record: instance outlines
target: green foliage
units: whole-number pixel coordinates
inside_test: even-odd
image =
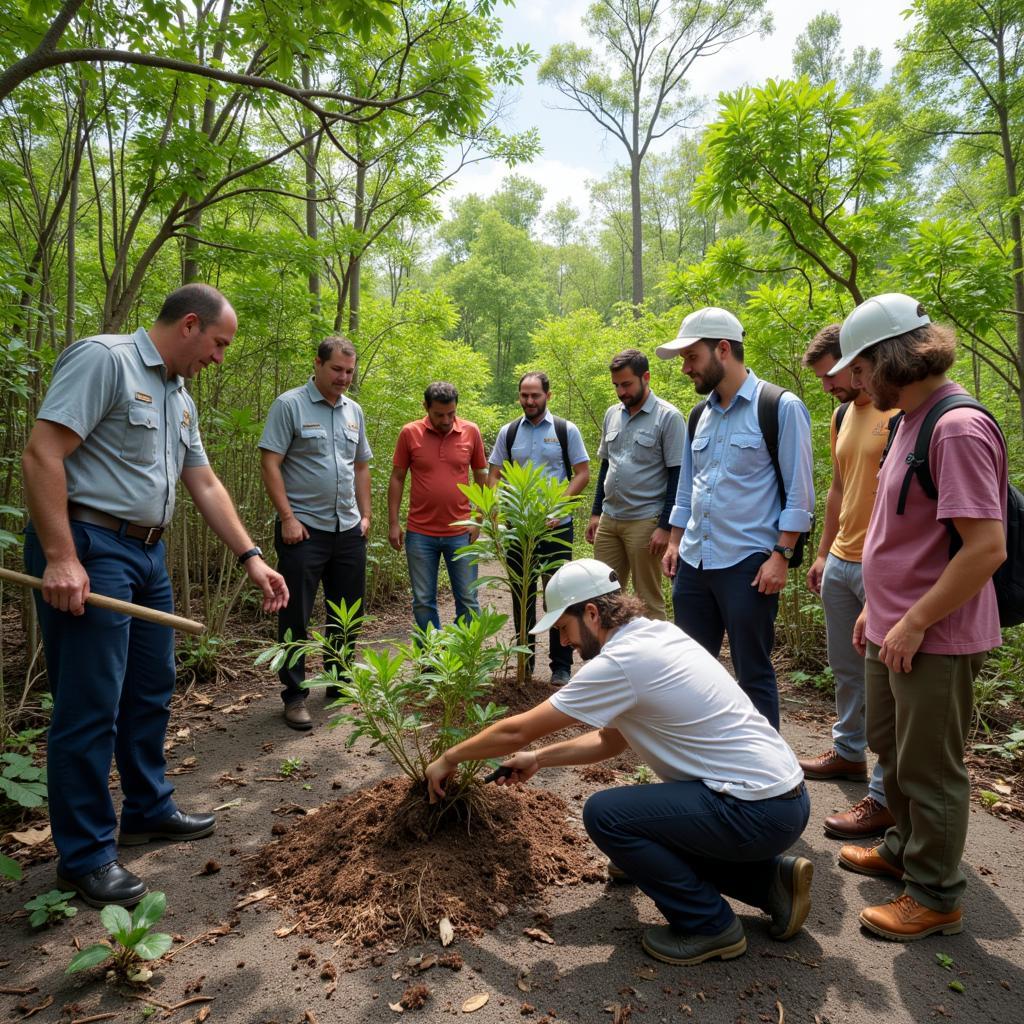
[[[34,928],[53,923],[76,916],[78,909],[67,902],[75,896],[74,892],[51,890],[34,898],[24,905],[24,909],[30,912],[29,923]]]
[[[145,981],[149,975],[140,971],[143,962],[158,959],[170,949],[172,942],[170,935],[153,931],[153,927],[162,917],[166,908],[166,895],[160,891],[148,893],[130,914],[125,908],[110,904],[101,911],[100,918],[110,937],[107,941],[91,945],[76,953],[65,972],[71,974],[113,960],[112,967],[117,977],[124,981]]]
[[[1001,742],[993,743],[976,743],[973,748],[979,752],[991,752],[1008,761],[1015,762],[1024,757],[1024,723],[1016,722]]]
[[[31,757],[8,749],[0,755],[0,791],[6,800],[23,808],[34,808],[42,806],[46,801],[46,769],[34,764]]]
[[[297,756],[284,759],[278,769],[280,775],[285,778],[289,778],[299,771],[303,766],[303,759]]]

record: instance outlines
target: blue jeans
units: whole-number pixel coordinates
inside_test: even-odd
[[[80,876],[116,859],[115,830],[117,822],[109,787],[110,762],[116,759],[123,796],[121,824],[123,831],[140,831],[174,813],[173,788],[165,778],[164,744],[175,677],[173,629],[90,606],[81,617],[58,611],[35,593],[53,703],[49,732],[47,775],[50,821],[62,876]],[[72,521],[71,528],[77,554],[88,575],[92,591],[168,612],[173,611],[172,589],[165,567],[163,542],[148,547],[113,530]],[[41,576],[47,562],[31,524],[25,534],[25,564],[30,573]]]
[[[651,898],[674,930],[686,934],[718,935],[732,924],[735,916],[723,895],[766,910],[770,889],[776,876],[779,857],[798,840],[809,818],[809,799],[802,783],[798,795],[748,802],[714,792],[701,781],[681,781],[608,789],[592,795],[583,808],[583,821],[591,840]]]
[[[728,633],[731,657],[739,685],[750,698],[755,708],[778,730],[780,721],[777,682],[771,659],[779,597],[760,593],[751,583],[759,568],[768,556],[760,553],[747,557],[732,567],[710,570],[692,567],[680,558],[673,588],[674,623],[718,659],[724,636]]]
[[[468,559],[455,559],[455,550],[470,543],[468,533],[452,536],[438,537],[407,531],[405,535],[405,543],[412,593],[414,619],[418,627],[425,628],[428,623],[440,629],[437,601],[437,589],[440,560],[444,558],[452,588],[457,618],[468,618],[471,613],[479,614],[479,604],[473,584],[477,577],[477,566]]]

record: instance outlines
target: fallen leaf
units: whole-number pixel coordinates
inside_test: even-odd
[[[289,926],[283,926],[276,929],[274,933],[276,937],[283,938],[293,933],[298,927],[298,921]]]
[[[439,934],[442,945],[446,947],[454,941],[455,935],[454,929],[449,918],[446,916],[439,921]]]
[[[477,1011],[485,1005],[489,1000],[489,994],[486,992],[481,992],[465,1000],[461,1008],[463,1013],[469,1013]]]
[[[403,977],[401,970],[393,971],[391,976],[392,980],[397,980]]]
[[[523,928],[523,934],[537,941],[549,944],[555,944],[555,940],[546,932],[539,928]]]
[[[195,767],[198,762],[197,758],[194,756],[189,756],[182,760],[180,767],[185,768]]]
[[[637,977],[649,980],[654,979],[657,975],[656,969],[654,967],[647,965],[643,965],[634,968],[633,974]]]
[[[775,1006],[778,1013],[778,1024],[785,1024],[785,1017],[783,1004],[777,1000]]]
[[[209,1016],[211,1011],[209,1004],[201,1008],[196,1018],[196,1024],[203,1024]]]
[[[1012,793],[1012,787],[1002,779],[998,779],[992,786],[993,790],[1003,796],[1010,796]]]
[[[242,801],[240,797],[218,806],[213,809],[215,812],[224,810],[241,805]]]
[[[393,1011],[400,1014],[404,1012],[404,1008],[399,1001],[394,1003],[389,1003],[389,1008]]]
[[[414,968],[417,973],[422,973],[430,969],[438,962],[438,956],[432,954],[422,957],[416,965],[409,964]]]
[[[203,868],[198,874],[201,875],[212,875],[218,873],[221,869],[220,863],[215,860],[208,860]]]
[[[269,888],[265,888],[256,891],[240,900],[235,906],[235,910],[239,910],[251,905],[264,899],[271,895],[272,890]]]
[[[51,835],[51,830],[49,826],[34,828],[22,831],[13,831],[7,834],[3,837],[4,841],[14,841],[23,845],[32,847],[43,843],[50,839]]]
[[[528,993],[532,991],[532,986],[527,977],[528,972],[522,972],[517,978],[516,982],[517,988],[521,991]]]
[[[184,740],[189,738],[191,734],[191,731],[189,727],[185,727],[176,731],[176,735],[175,733],[177,739]]]

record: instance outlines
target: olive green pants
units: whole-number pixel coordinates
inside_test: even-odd
[[[631,578],[635,594],[645,602],[650,619],[666,620],[665,604],[662,589],[661,556],[650,554],[649,543],[658,521],[656,517],[636,520],[614,519],[602,513],[594,543],[594,557],[610,566],[618,576],[624,592]]]
[[[965,655],[915,654],[910,673],[891,672],[879,659],[879,646],[868,642],[865,663],[867,741],[881,766],[888,807],[896,823],[885,833],[881,855],[892,864],[904,867],[906,892],[925,907],[945,913],[958,907],[967,882],[959,865],[966,842],[971,784],[962,758],[972,716],[973,682],[985,659],[986,652]]]

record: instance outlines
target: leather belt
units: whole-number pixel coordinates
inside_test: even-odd
[[[777,797],[777,799],[798,799],[804,791],[804,783],[800,783],[791,790]]]
[[[129,522],[108,514],[80,504],[69,502],[68,507],[68,514],[70,519],[110,529],[134,539],[138,539],[148,546],[154,545],[160,540],[164,532],[164,527],[149,527]]]

